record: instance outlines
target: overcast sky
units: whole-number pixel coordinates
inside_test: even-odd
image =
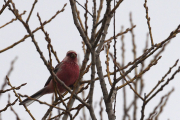
[[[35,47],[30,38],[28,38],[22,43],[7,51],[0,54],[0,86],[4,83],[4,79],[10,67],[11,61],[17,56],[18,58],[14,64],[14,69],[9,78],[13,86],[18,86],[23,83],[27,83],[27,85],[21,88],[17,93],[31,95],[43,87],[50,74],[40,57],[38,52],[36,51]],[[62,60],[68,50],[75,50],[78,54],[78,58],[79,56],[81,61],[83,58],[82,46],[81,42],[82,40],[73,22],[69,1],[61,0],[40,0],[36,5],[29,22],[32,31],[40,25],[37,16],[38,11],[43,21],[47,20],[55,14],[57,10],[61,10],[65,3],[68,2],[64,12],[60,13],[51,23],[46,25],[45,29],[49,34],[54,47],[60,60]],[[180,23],[180,0],[148,0],[149,14],[151,21],[152,32],[154,40],[154,43],[158,43],[167,38],[171,31],[175,30]],[[133,23],[137,26],[134,30],[137,49],[137,56],[140,56],[145,45],[146,36],[148,29],[147,22],[145,18],[145,10],[143,6],[144,2],[143,0],[124,0],[124,1],[117,10],[116,15],[116,32],[120,32],[122,24],[125,29],[130,27],[129,17],[129,13],[132,12]],[[145,87],[143,93],[148,93],[153,87],[169,69],[174,64],[176,60],[180,58],[179,49],[180,41],[180,35],[177,35],[177,37],[173,39],[166,49],[157,65],[151,69],[148,73],[144,75],[145,81]],[[178,74],[161,93],[148,104],[145,111],[145,118],[147,118],[149,114],[158,103],[160,99],[160,97],[164,95],[174,87],[175,89],[170,98],[160,118],[162,120],[168,120],[166,119],[177,120],[180,116],[179,112],[180,110],[180,87],[179,89],[180,81],[180,75]],[[27,33],[23,26],[19,21],[16,21],[9,25],[8,25],[0,30],[0,50],[5,48],[24,37]],[[37,120],[41,119],[48,108],[46,105],[41,105],[35,102],[27,108],[29,109]],[[16,7],[21,14],[24,10],[28,11],[22,16],[25,21],[27,17],[34,1],[32,0],[24,1],[18,0],[14,0]],[[40,30],[35,33],[35,38],[42,51],[44,56],[48,59],[47,43],[44,38],[44,35]],[[126,63],[127,63],[133,60],[132,51],[131,35],[129,33],[125,35],[126,54]],[[0,16],[0,26],[11,20],[15,16],[7,8]],[[13,107],[23,120],[29,120],[31,119],[25,110],[23,106],[19,106],[17,102]],[[122,118],[122,93],[118,91],[117,98],[120,102],[117,104],[116,115],[119,120]],[[12,120],[16,118],[9,108],[6,112],[2,112],[2,120]],[[94,104],[101,99],[102,92],[99,86],[99,82],[96,83]],[[0,97],[0,109],[4,108],[7,103],[8,94],[6,93]],[[51,95],[45,95],[40,100],[51,103]],[[120,44],[119,37],[117,47],[119,54],[118,61],[121,62],[120,56],[121,56]],[[108,32],[107,38],[111,37],[113,34],[112,22]],[[89,34],[90,36],[92,23],[89,15],[88,23],[89,27]],[[138,118],[140,118],[140,112],[142,103],[139,99],[138,112]],[[83,20],[84,11],[79,5],[78,7]],[[132,101],[132,91],[128,95],[128,101]],[[14,94],[11,90],[11,102],[15,100]],[[106,120],[107,116],[104,109],[103,119]],[[56,60],[53,57],[53,67],[57,64]],[[99,108],[97,108],[96,113],[99,120]],[[3,0],[0,0],[0,9],[4,3]],[[90,78],[87,74],[83,79],[87,80]],[[90,2],[89,9],[90,13],[92,6],[91,1]],[[102,60],[104,65],[105,54],[103,55]],[[56,109],[55,111],[53,115],[56,115]],[[103,65],[104,70],[107,68]],[[75,119],[79,120],[79,116]],[[178,68],[176,67],[173,71],[174,71]],[[149,42],[149,48],[150,46],[150,40]],[[5,87],[9,89],[9,86]]]

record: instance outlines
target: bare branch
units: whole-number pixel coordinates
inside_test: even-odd
[[[0,110],[0,113],[4,111],[6,111],[7,108],[13,105],[17,102],[18,99],[17,99],[12,103],[8,103],[4,109]]]
[[[28,109],[27,109],[26,105],[23,105],[26,110],[33,120],[35,120],[35,119]],[[16,92],[15,89],[13,89],[13,91],[15,95],[19,100],[21,103],[22,101],[20,97]],[[12,88],[15,88],[12,86],[8,77],[9,76],[6,76],[7,82],[8,80],[8,85]]]
[[[5,51],[10,49],[22,42],[24,42],[25,39],[29,37],[30,37],[29,33],[28,35],[25,35],[22,39],[7,47],[1,50],[0,49],[0,53],[5,52]],[[43,26],[52,21],[57,15],[65,10],[66,9],[64,9],[67,4],[64,4],[63,8],[61,10],[57,11],[55,15],[53,16],[48,20],[43,23]],[[41,29],[41,25],[40,27],[38,27],[34,30],[31,32],[34,33]],[[21,13],[19,16],[22,15]]]
[[[0,25],[0,29],[15,21],[17,20],[17,18],[13,18],[12,20],[1,26]],[[26,12],[25,10],[24,12],[20,14],[20,16],[24,15]]]
[[[29,20],[33,11],[35,6],[38,1],[36,0],[35,0],[33,4],[30,12],[26,21],[27,24]]]
[[[28,83],[23,83],[25,84],[21,84],[21,85],[17,87],[13,87],[9,89],[4,90],[0,90],[0,93],[4,93],[15,89],[18,90],[23,86],[24,86]]]
[[[15,59],[11,62],[11,66],[6,76],[8,76],[9,77],[14,68],[13,66],[15,62],[17,59],[17,57],[15,57]],[[0,95],[1,96],[3,92],[3,91],[3,90],[7,84],[6,77],[4,79],[4,84],[3,82],[0,92],[1,90]],[[5,92],[6,92],[6,90],[4,91]],[[8,89],[7,91],[9,91]],[[11,90],[11,89],[10,88],[10,90]]]
[[[146,10],[146,16],[148,27],[151,40],[151,44],[153,47],[154,44],[152,34],[150,23],[150,18],[148,14],[147,0],[145,0],[144,6]]]
[[[9,4],[11,0],[7,0],[9,1],[5,2],[5,6],[4,4],[2,8],[0,11],[0,16],[2,13]]]

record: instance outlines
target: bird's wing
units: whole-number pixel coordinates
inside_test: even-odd
[[[59,62],[61,63],[57,64],[54,70],[55,75],[61,67],[63,63],[64,62]],[[45,84],[45,86],[44,87],[48,85],[50,82],[52,78],[52,76],[50,76]]]

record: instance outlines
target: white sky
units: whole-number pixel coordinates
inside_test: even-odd
[[[30,38],[28,38],[22,43],[7,51],[0,54],[0,85],[4,82],[4,78],[8,71],[9,70],[11,61],[17,56],[18,58],[14,65],[14,69],[9,78],[13,86],[18,86],[23,83],[27,83],[26,87],[23,87],[17,92],[23,94],[31,95],[43,87],[49,76],[49,72],[40,58],[39,54],[36,50],[35,47]],[[83,55],[81,42],[82,40],[73,22],[71,10],[69,2],[64,0],[56,0],[52,1],[46,0],[37,2],[29,23],[32,31],[40,25],[37,16],[37,11],[40,14],[42,21],[48,20],[51,16],[55,14],[57,10],[61,10],[64,4],[68,2],[64,12],[59,14],[51,23],[46,25],[45,29],[49,34],[54,48],[57,52],[59,59],[62,60],[68,50],[74,50],[78,53],[81,60],[83,59]],[[180,0],[148,0],[149,14],[151,18],[151,24],[154,43],[158,43],[168,37],[171,31],[175,29],[180,23]],[[145,17],[145,10],[143,6],[144,2],[143,0],[125,0],[120,6],[116,13],[116,32],[119,32],[122,25],[126,28],[130,27],[129,18],[129,13],[132,12],[133,22],[136,26],[134,30],[137,49],[137,56],[140,56],[144,47],[146,38],[146,34],[148,30]],[[176,36],[167,47],[157,65],[151,69],[148,73],[144,75],[145,85],[144,92],[148,93],[157,82],[180,57],[179,53],[180,35]],[[178,74],[173,81],[170,82],[169,85],[148,104],[145,111],[145,118],[147,118],[149,114],[158,103],[160,101],[160,97],[164,95],[174,87],[175,89],[170,98],[160,118],[162,120],[168,120],[166,119],[177,120],[180,116],[179,112],[180,110],[179,100],[180,101],[180,92],[179,83],[180,75]],[[23,26],[19,21],[16,21],[0,30],[0,50],[1,50],[19,40],[23,38],[27,33]],[[40,105],[36,102],[28,107],[29,109],[37,120],[41,119],[48,108],[46,105]],[[16,6],[21,14],[25,10],[28,12],[22,17],[25,21],[34,1],[32,0],[24,1],[18,0],[14,0]],[[35,38],[42,51],[47,60],[48,56],[47,44],[44,38],[44,35],[40,30],[35,33]],[[129,33],[125,35],[126,59],[126,63],[133,60],[132,51],[131,35]],[[13,107],[22,120],[29,120],[31,119],[25,110],[23,106],[19,106],[17,102]],[[119,90],[117,97],[117,102],[116,115],[117,119],[122,119],[122,90]],[[0,26],[11,20],[14,16],[7,8],[0,16]],[[98,82],[96,82],[94,98],[94,102],[100,101],[102,93]],[[5,120],[15,119],[14,115],[9,108],[6,112],[2,112],[2,119]],[[6,93],[0,97],[0,109],[4,108],[7,103],[8,94]],[[51,99],[51,95],[47,95],[39,99],[50,103]],[[118,44],[117,48],[119,53],[118,61],[121,62],[121,57],[120,42],[118,37]],[[106,38],[113,36],[113,29],[111,24]],[[138,118],[140,118],[140,112],[142,103],[139,99],[138,112]],[[89,36],[91,32],[91,19],[89,15],[88,21],[89,29]],[[132,92],[128,92],[128,101],[132,101]],[[78,6],[81,15],[83,19],[84,10],[79,6]],[[11,90],[11,102],[15,100],[14,94]],[[99,107],[96,110],[97,119],[99,119]],[[106,120],[107,116],[104,109],[103,119]],[[53,66],[57,64],[56,60],[53,57]],[[0,3],[0,9],[5,2],[1,0]],[[105,55],[102,55],[102,63],[104,64]],[[90,76],[86,75],[83,79],[88,80]],[[90,13],[92,6],[91,1],[90,2],[89,9]],[[56,109],[55,111],[53,115],[56,115]],[[107,68],[103,65],[104,70]],[[146,61],[152,60],[150,58]],[[79,116],[75,118],[78,120]],[[150,46],[150,40],[149,42],[149,48]],[[173,71],[177,69],[176,67]]]

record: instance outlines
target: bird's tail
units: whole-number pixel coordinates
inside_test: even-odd
[[[46,87],[43,88],[31,96],[29,97],[36,99],[38,99],[45,94],[44,93]],[[28,106],[34,102],[36,100],[33,100],[28,98],[26,99],[19,103],[21,104],[18,105],[24,105]]]

